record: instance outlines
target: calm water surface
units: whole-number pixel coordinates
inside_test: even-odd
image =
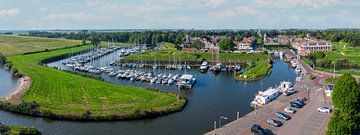
[[[121,80],[103,75],[102,76],[105,80],[113,83],[125,85],[133,85],[143,87],[153,87],[158,88],[164,91],[176,91],[185,95],[189,102],[183,111],[152,119],[128,121],[102,122],[81,122],[53,120],[42,118],[32,117],[0,111],[0,122],[11,125],[30,126],[35,126],[45,134],[56,134],[77,135],[82,134],[87,135],[110,134],[121,134],[164,135],[183,135],[202,134],[209,131],[213,128],[213,122],[219,119],[219,116],[225,116],[230,119],[221,121],[225,124],[236,119],[237,111],[242,116],[252,111],[249,104],[254,97],[254,94],[262,88],[265,89],[271,86],[275,86],[281,81],[285,80],[294,82],[296,75],[291,67],[279,59],[275,59],[272,71],[270,75],[266,77],[261,81],[247,82],[235,81],[231,73],[221,73],[216,76],[210,72],[204,73],[200,73],[196,70],[191,70],[187,73],[195,74],[197,78],[197,82],[192,90],[177,90],[176,86],[161,85],[138,82],[133,82],[126,80]],[[92,64],[99,66],[103,66],[115,59],[117,54],[113,54],[99,59]],[[50,66],[56,66],[65,69],[61,64],[62,60],[47,64]],[[154,71],[165,73],[174,72],[184,73],[184,71],[171,71],[160,69]],[[7,78],[1,75],[1,88],[3,88],[3,80]],[[150,71],[151,69],[141,69]]]
[[[17,83],[18,82],[16,78],[13,78],[10,72],[4,68],[5,67],[0,66],[0,98],[2,98],[6,96],[12,92],[12,91],[16,89]]]

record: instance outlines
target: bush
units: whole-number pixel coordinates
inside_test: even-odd
[[[11,129],[9,127],[1,123],[0,124],[0,133],[5,133],[9,131]]]
[[[19,135],[41,135],[41,132],[36,129],[37,128],[32,128],[20,127],[19,131]]]
[[[317,77],[311,74],[309,77],[310,80],[315,80],[316,78]]]
[[[5,56],[1,53],[0,54],[0,65],[4,65],[6,62],[7,61]]]

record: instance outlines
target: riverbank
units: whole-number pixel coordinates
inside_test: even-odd
[[[11,103],[12,104],[16,104],[16,105],[20,103],[21,103],[21,95],[23,95],[26,91],[27,90],[28,90],[31,85],[31,79],[29,77],[25,76],[23,77],[22,77],[18,79],[18,83],[16,89],[9,95],[4,98],[4,100],[5,100]]]
[[[14,104],[9,101],[1,101],[0,109],[34,116],[48,117],[54,119],[81,120],[90,121],[111,120],[124,120],[148,118],[152,118],[182,110],[188,100],[174,93],[161,92],[154,90],[129,86],[125,86],[117,85],[97,80],[86,78],[66,72],[61,71],[51,68],[38,65],[43,60],[73,52],[77,52],[90,48],[87,46],[81,46],[79,47],[69,48],[46,52],[36,53],[27,55],[13,56],[8,58],[14,66],[18,68],[20,72],[30,77],[32,81],[31,87],[23,95],[17,94],[19,98],[15,102],[22,102],[18,105]]]

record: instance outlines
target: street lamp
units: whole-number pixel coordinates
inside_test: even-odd
[[[219,128],[221,128],[221,119],[227,120],[229,118],[222,116],[220,116],[219,119]]]

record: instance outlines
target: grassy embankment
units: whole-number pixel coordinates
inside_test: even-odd
[[[220,53],[219,56],[220,61],[227,63],[242,63],[250,65],[246,72],[238,73],[235,79],[245,81],[257,80],[264,76],[268,75],[271,68],[271,59],[267,55],[261,54],[255,54],[233,53]],[[205,59],[211,62],[215,57],[215,53],[199,52],[182,52],[174,49],[173,45],[167,43],[164,45],[166,49],[158,50],[150,50],[139,54],[133,55],[128,56],[123,59],[126,61],[137,61],[141,60],[146,61],[154,61],[156,56],[156,60],[165,62],[169,61],[173,61],[174,57],[178,61],[196,62],[200,62]]]
[[[83,50],[88,48],[88,46],[76,47],[26,55],[11,56],[7,59],[23,73],[31,78],[32,82],[31,86],[21,98],[23,102],[17,106],[2,102],[0,108],[11,111],[33,115],[53,118],[79,120],[104,120],[127,119],[134,119],[154,117],[172,112],[181,110],[187,101],[174,93],[168,93],[149,90],[142,88],[127,86],[121,86],[97,80],[91,79],[39,65],[40,60]],[[21,41],[23,37],[18,37]]]
[[[334,49],[333,51],[325,53],[326,54],[324,59],[328,60],[333,61],[340,59],[345,59],[354,63],[360,66],[360,48],[358,47],[349,47],[347,42],[333,42],[332,45]],[[360,69],[341,69],[337,68],[335,72],[337,74],[352,73],[350,74],[355,75],[360,76]],[[335,73],[334,72],[333,68],[325,68],[317,67],[314,69],[331,73]],[[310,62],[306,60],[304,61],[309,64]]]
[[[13,55],[17,55],[22,54],[28,52],[44,51],[46,49],[50,50],[60,48],[68,47],[76,45],[81,44],[81,41],[76,40],[56,39],[43,38],[33,37],[22,36],[6,35],[0,35],[0,52],[7,56]]]

